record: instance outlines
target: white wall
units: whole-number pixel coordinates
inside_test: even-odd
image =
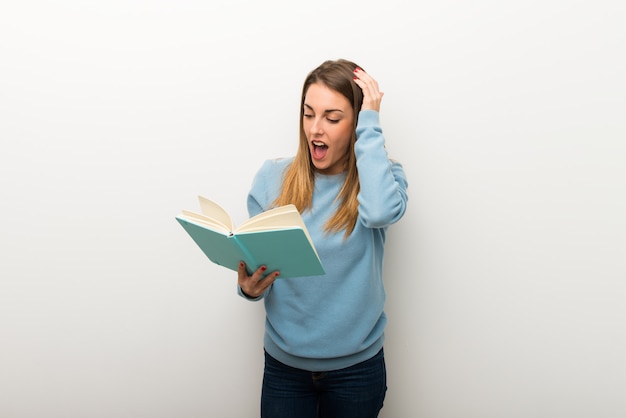
[[[386,347],[390,386],[382,417],[465,418],[622,417],[626,415],[625,249],[626,59],[626,7],[624,1],[538,1],[338,2],[70,1],[3,2],[0,15],[0,416],[8,418],[90,417],[257,417],[262,365],[262,305],[245,302],[235,295],[235,275],[208,262],[173,218],[183,208],[194,209],[198,193],[221,202],[239,222],[245,219],[245,195],[262,160],[295,153],[299,93],[305,74],[328,57],[354,59],[377,78],[385,94],[381,116],[390,155],[403,162],[410,181],[410,207],[404,219],[390,230],[386,266],[389,323]]]

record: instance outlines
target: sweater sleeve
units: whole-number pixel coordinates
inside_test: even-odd
[[[360,190],[358,195],[359,209],[359,220],[368,228],[381,228],[386,227],[400,220],[406,210],[408,197],[406,191],[408,186],[406,176],[400,163],[393,161],[389,159],[385,147],[384,137],[379,122],[379,113],[373,110],[366,110],[360,112],[356,130],[357,138],[355,145],[355,153],[360,184]]]

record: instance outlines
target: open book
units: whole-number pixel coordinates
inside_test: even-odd
[[[176,218],[198,246],[212,262],[237,272],[240,260],[245,262],[249,273],[253,272],[263,265],[267,266],[266,275],[277,269],[280,273],[279,278],[321,275],[326,274],[304,223],[295,205],[288,205],[268,210],[249,219],[236,228],[229,214],[216,203],[199,195],[201,213],[184,210]]]

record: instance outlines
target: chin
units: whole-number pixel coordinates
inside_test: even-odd
[[[314,169],[318,170],[322,170],[326,168],[318,162],[312,158],[311,159],[311,163]]]

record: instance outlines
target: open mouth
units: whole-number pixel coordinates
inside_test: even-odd
[[[311,153],[314,159],[321,159],[326,155],[328,148],[328,146],[324,143],[320,141],[313,141],[311,142],[312,146]]]

